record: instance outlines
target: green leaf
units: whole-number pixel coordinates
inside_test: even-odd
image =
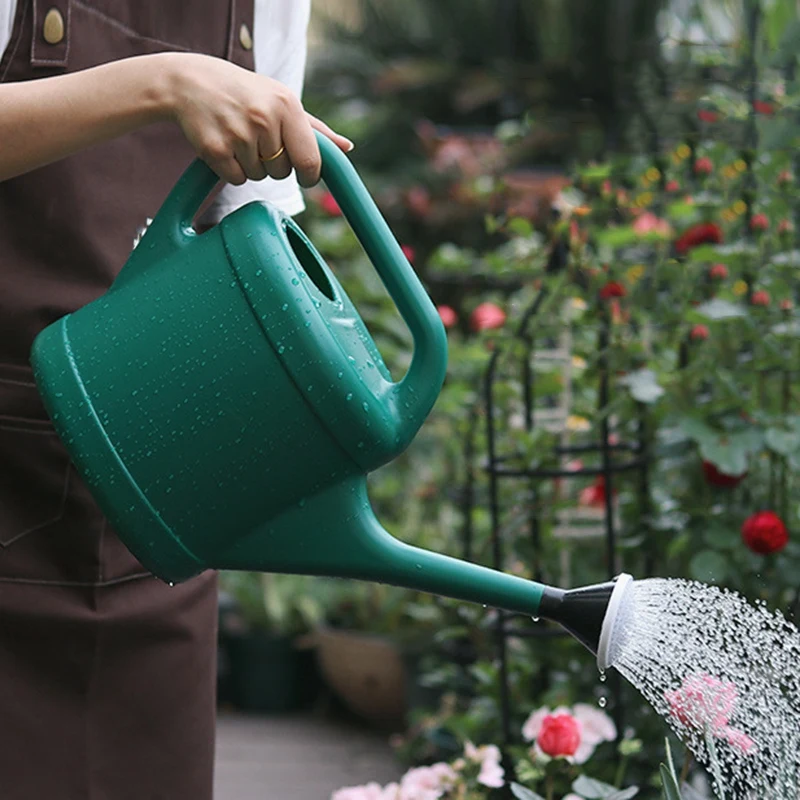
[[[618,792],[617,788],[603,782],[581,775],[572,783],[572,791],[581,795],[588,800],[607,800],[613,795]]]
[[[609,164],[597,164],[585,168],[580,171],[580,176],[588,181],[600,181],[611,177],[612,166]]]
[[[765,438],[765,442],[768,448],[781,455],[788,456],[800,450],[800,431],[794,430],[790,431],[785,429],[775,428],[771,428],[766,431]]]
[[[787,28],[796,17],[795,5],[794,0],[772,0],[764,5],[764,28],[771,49],[776,50],[780,44]]]
[[[738,545],[740,541],[738,536],[734,530],[719,524],[712,524],[703,534],[704,540],[708,546],[717,550],[727,550]]]
[[[666,212],[668,217],[676,220],[680,220],[697,214],[697,210],[695,205],[691,203],[681,202],[669,204]]]
[[[545,800],[540,795],[517,783],[512,782],[510,787],[512,793],[517,800]]]
[[[712,245],[701,245],[691,249],[688,255],[688,259],[691,261],[700,262],[715,262],[720,260],[719,247]]]
[[[692,558],[689,564],[689,570],[690,576],[696,580],[707,583],[722,583],[728,575],[728,566],[727,559],[721,554],[712,550],[706,550],[698,553]]]
[[[665,800],[682,800],[680,790],[677,781],[664,764],[660,764],[660,773]]]
[[[715,465],[717,469],[726,475],[733,476],[743,475],[748,469],[748,456],[757,449],[754,445],[755,441],[742,434],[718,434],[712,439],[699,441],[701,457]]]
[[[714,440],[717,436],[716,432],[701,420],[694,417],[685,417],[680,420],[679,427],[682,432],[689,438],[698,443]]]
[[[744,317],[746,316],[746,311],[741,305],[719,299],[714,299],[697,307],[695,312],[711,320],[719,320]]]
[[[666,391],[658,384],[655,373],[651,370],[643,369],[635,372],[631,373],[620,380],[620,383],[627,386],[633,398],[639,402],[649,404],[656,402]]]
[[[599,245],[611,248],[617,248],[632,244],[640,238],[632,226],[616,226],[606,228],[595,233],[595,237]]]
[[[533,235],[534,231],[532,224],[527,219],[516,217],[510,220],[507,225],[510,232],[521,237],[527,238]]]

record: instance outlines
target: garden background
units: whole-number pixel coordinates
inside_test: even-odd
[[[601,582],[623,570],[637,576],[683,577],[724,585],[795,618],[800,603],[798,351],[798,153],[800,16],[796,0],[342,0],[315,4],[305,106],[358,144],[351,157],[430,293],[448,330],[450,363],[445,387],[427,424],[404,456],[371,476],[370,494],[380,521],[404,541],[563,587]],[[409,772],[400,787],[352,789],[347,798],[537,798],[660,798],[667,726],[633,691],[611,676],[602,681],[589,652],[545,623],[380,585],[251,574],[225,574],[220,611],[220,702],[260,713],[278,713],[330,701],[386,733]],[[300,223],[344,284],[395,377],[404,373],[412,350],[410,336],[330,194],[322,186],[309,192]],[[673,740],[674,767],[686,798],[712,796],[703,773]]]

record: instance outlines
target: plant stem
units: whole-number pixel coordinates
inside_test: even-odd
[[[619,788],[623,788],[621,783],[623,782],[627,764],[628,756],[622,756],[619,763],[616,773],[614,781],[614,786]]]
[[[553,775],[549,773],[547,777],[546,788],[546,800],[553,800],[554,782]]]
[[[694,762],[693,755],[690,751],[687,750],[685,760],[682,769],[680,777],[680,781],[681,783],[685,782],[688,778],[690,770]]]

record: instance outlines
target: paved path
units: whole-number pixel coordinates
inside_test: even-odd
[[[401,771],[394,759],[385,737],[346,724],[328,721],[315,715],[264,717],[240,715],[226,712],[220,714],[218,722],[215,800],[329,800],[332,791],[343,786],[364,783],[374,780],[384,784],[396,779]]]

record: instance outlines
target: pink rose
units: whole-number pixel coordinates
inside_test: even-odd
[[[505,324],[506,318],[506,314],[500,307],[493,303],[485,302],[475,308],[470,317],[470,326],[473,331],[478,332],[485,330],[490,330],[500,328]]]
[[[409,770],[403,777],[400,784],[400,797],[404,800],[439,800],[453,785],[457,779],[457,775],[451,766],[445,763],[438,763],[431,766],[420,767]]]
[[[454,327],[458,321],[458,316],[455,310],[451,307],[447,305],[441,305],[436,307],[444,327],[448,329]]]
[[[542,722],[541,728],[537,737],[537,743],[542,752],[552,757],[573,756],[577,750],[580,743],[581,735],[580,728],[574,717],[567,713],[547,715]]]
[[[321,208],[330,216],[342,216],[342,212],[336,200],[330,192],[324,193],[320,201]]]
[[[715,732],[726,727],[730,721],[737,699],[737,690],[735,684],[727,681],[722,681],[706,673],[695,673],[686,677],[680,688],[665,693],[665,697],[670,707],[670,714],[686,727],[702,729],[708,725]]]
[[[718,679],[706,673],[695,673],[686,677],[680,688],[665,693],[665,697],[670,707],[670,715],[685,727],[697,730],[708,730],[714,737],[727,741],[730,745],[744,754],[752,752],[756,747],[755,742],[744,732],[729,725],[738,697],[738,692],[735,683]]]
[[[536,742],[535,750],[553,756],[551,750],[558,751],[570,761],[577,764],[585,763],[591,756],[598,745],[605,741],[614,741],[617,736],[616,728],[610,717],[602,711],[587,704],[576,704],[572,709],[561,707],[552,712],[547,708],[542,708],[531,714],[522,729],[523,737],[527,740]],[[561,718],[556,723],[552,720],[556,718]],[[573,739],[577,732],[577,742]],[[567,752],[575,744],[571,753]]]
[[[650,234],[655,234],[663,238],[669,238],[672,234],[672,229],[669,223],[665,220],[658,217],[651,212],[645,212],[639,216],[633,226],[633,229],[636,234],[642,236]]]

